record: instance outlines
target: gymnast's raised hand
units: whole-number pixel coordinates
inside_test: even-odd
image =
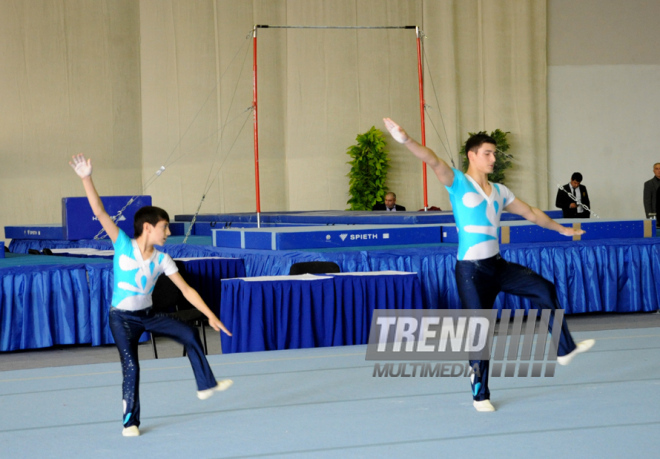
[[[119,229],[113,220],[106,212],[100,197],[92,181],[92,168],[91,159],[86,159],[83,154],[79,154],[73,156],[69,164],[75,172],[81,179],[91,208],[93,212],[113,243],[116,241],[119,234]]]
[[[396,123],[389,118],[384,118],[383,120],[387,129],[395,140],[400,143],[405,143],[409,138],[406,132]]]
[[[70,166],[71,166],[79,177],[83,178],[91,176],[92,172],[92,168],[91,159],[86,159],[82,153],[72,157],[72,161],[69,161]]]

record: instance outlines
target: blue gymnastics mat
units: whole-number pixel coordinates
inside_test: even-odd
[[[67,240],[64,236],[64,229],[62,225],[50,224],[34,224],[30,225],[23,225],[5,226],[4,231],[5,237],[9,239],[51,240]]]
[[[566,227],[574,227],[584,230],[585,234],[571,238],[575,241],[583,241],[609,239],[635,239],[656,237],[657,230],[652,220],[632,220],[628,221],[595,219],[562,219],[557,222]],[[565,242],[572,240],[554,231],[546,229],[527,221],[503,221],[498,235],[500,244],[519,243]],[[458,243],[458,236],[455,224],[443,224],[442,229],[442,241],[446,243]]]
[[[6,238],[13,239],[62,240],[73,240],[92,239],[103,230],[101,225],[94,215],[86,197],[64,197],[61,204],[62,224],[41,224],[8,226],[4,228]],[[102,196],[101,199],[106,210],[112,216],[117,215],[121,209],[122,213],[116,220],[117,225],[131,237],[133,236],[133,218],[139,208],[151,205],[151,196]]]
[[[212,229],[213,239],[214,247],[270,250],[290,250],[365,247],[401,246],[423,244],[438,244],[442,242],[441,235],[441,227],[437,225],[336,225],[316,227],[312,226],[299,227],[224,229]]]
[[[349,224],[374,225],[399,225],[432,224],[454,223],[453,213],[449,211],[410,212],[350,211],[305,211],[301,212],[264,212],[259,215],[259,223],[275,225],[298,224],[326,225]],[[218,227],[229,223],[235,224],[240,223],[257,223],[257,215],[253,213],[231,213],[229,214],[199,214],[195,220],[199,222],[214,222]],[[190,214],[175,215],[175,221],[190,222],[195,215]],[[523,220],[520,216],[506,212],[504,212],[501,221],[516,220]],[[553,219],[562,218],[562,211],[544,211]]]
[[[491,400],[498,411],[478,414],[472,407],[469,380],[465,377],[374,377],[374,363],[365,361],[366,346],[355,346],[208,356],[216,377],[234,379],[234,387],[203,402],[195,397],[195,383],[186,358],[141,361],[141,385],[142,437],[122,438],[121,372],[119,363],[112,363],[1,372],[0,377],[0,401],[4,415],[0,419],[0,442],[3,458],[94,458],[145,457],[246,458],[250,457],[308,458],[464,457],[474,451],[487,452],[488,457],[581,458],[654,457],[657,453],[660,418],[657,407],[657,389],[660,378],[660,331],[656,328],[577,332],[575,339],[596,338],[596,346],[566,367],[559,367],[554,377],[491,377]]]
[[[410,246],[423,244],[458,243],[458,235],[455,224],[448,223],[440,225],[353,225],[307,226],[252,228],[233,228],[211,229],[214,247],[267,250],[296,250],[371,247]],[[564,242],[572,240],[587,240],[641,238],[655,237],[656,229],[651,220],[625,221],[606,220],[566,219],[559,222],[564,226],[584,229],[586,233],[571,239],[554,231],[545,229],[527,221],[503,221],[498,235],[500,243]]]

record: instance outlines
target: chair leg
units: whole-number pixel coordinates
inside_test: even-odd
[[[158,359],[156,344],[155,339],[155,335],[152,333],[150,333],[151,337],[152,345],[155,359]]]
[[[208,351],[206,334],[205,329],[205,324],[203,320],[200,321],[202,331],[203,341],[205,355],[208,355]]]
[[[203,342],[203,346],[205,355],[208,355],[207,341],[206,337],[204,321],[200,320],[200,325],[202,332]],[[183,353],[184,358],[186,355],[186,350],[184,346]]]

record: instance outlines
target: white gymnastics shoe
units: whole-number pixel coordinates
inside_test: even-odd
[[[492,412],[496,411],[494,406],[491,404],[490,400],[486,399],[487,400],[479,401],[473,401],[473,405],[477,411],[482,412]]]
[[[134,425],[123,429],[122,434],[123,436],[128,437],[136,437],[140,435],[140,432],[138,427]]]
[[[595,343],[595,339],[589,339],[577,343],[576,348],[570,353],[564,356],[557,356],[557,363],[564,366],[569,364],[573,359],[577,355],[581,353],[585,352],[592,348]]]
[[[217,381],[217,385],[215,387],[205,390],[197,391],[197,397],[201,400],[205,400],[211,397],[216,392],[223,391],[229,388],[233,383],[233,381],[229,379],[224,379],[226,380]]]

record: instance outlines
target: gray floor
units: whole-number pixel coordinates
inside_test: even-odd
[[[73,346],[57,347],[27,351],[0,353],[0,370],[4,371],[37,368],[119,362],[117,348],[113,345],[92,347],[88,346]],[[155,340],[159,359],[163,359],[181,357],[183,348],[177,343],[167,338],[160,337]],[[221,349],[219,335],[211,327],[206,327],[208,355],[216,355],[221,354]],[[154,359],[153,344],[149,341],[139,344],[139,357],[141,361]]]
[[[492,400],[497,409],[496,413],[478,413],[472,408],[469,383],[466,377],[373,377],[373,363],[365,360],[366,345],[208,356],[215,375],[234,379],[234,387],[205,401],[197,400],[189,362],[181,358],[148,359],[149,345],[143,345],[145,358],[141,366],[142,437],[125,439],[121,435],[121,372],[116,362],[0,372],[0,458],[183,458],[271,457],[284,458],[339,458],[466,457],[475,455],[493,458],[588,458],[655,457],[659,445],[657,430],[660,425],[657,389],[660,378],[660,329],[631,326],[658,321],[653,315],[614,321],[628,326],[624,329],[609,329],[609,320],[599,316],[600,326],[584,318],[573,326],[575,339],[596,338],[596,346],[566,367],[559,367],[554,377],[491,377]],[[605,328],[598,331],[576,331],[583,326]]]
[[[58,347],[38,350],[0,353],[0,370],[3,371],[38,368],[118,362],[118,354],[114,345],[97,347],[81,346]],[[602,313],[592,314],[580,314],[567,317],[571,332],[607,330],[633,328],[645,328],[660,327],[660,312],[647,313],[607,314]],[[176,343],[166,338],[157,338],[157,346],[159,358],[173,358],[182,356],[182,347]],[[217,332],[207,327],[207,333],[208,355],[216,355],[221,354],[220,338]],[[140,344],[139,352],[141,361],[154,359],[151,342]]]

